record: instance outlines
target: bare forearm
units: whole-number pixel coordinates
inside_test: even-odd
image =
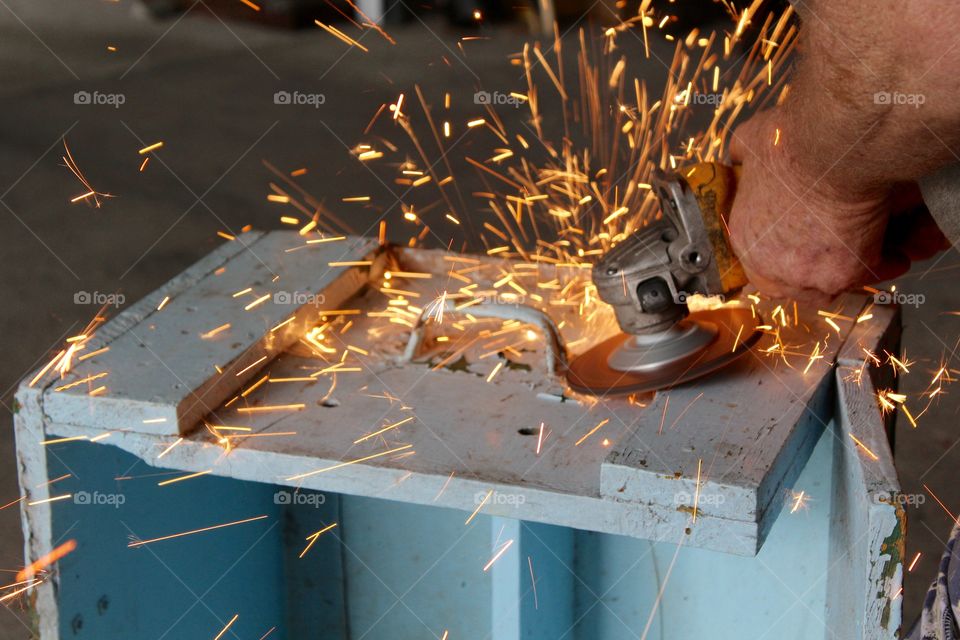
[[[895,182],[917,179],[956,159],[955,153],[960,153],[960,75],[956,74],[960,60],[960,3],[914,0],[908,5],[878,0],[825,0],[799,7],[805,25],[804,45],[788,99],[780,110],[782,145],[804,175],[822,176],[823,185],[849,199],[882,195]]]

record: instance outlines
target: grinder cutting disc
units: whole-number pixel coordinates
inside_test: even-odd
[[[757,320],[747,308],[723,307],[690,314],[681,329],[665,334],[662,341],[635,341],[636,336],[621,333],[597,345],[572,361],[566,371],[567,381],[574,390],[595,395],[645,392],[669,388],[692,380],[717,370],[736,359],[757,341],[761,335],[756,328]]]

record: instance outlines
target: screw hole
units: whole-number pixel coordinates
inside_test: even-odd
[[[525,436],[533,436],[538,435],[540,429],[531,427],[526,427],[518,429],[518,434]]]

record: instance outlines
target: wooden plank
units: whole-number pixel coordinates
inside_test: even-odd
[[[871,639],[898,638],[902,619],[902,588],[906,517],[884,423],[869,376],[858,376],[859,366],[840,365],[835,373],[838,386],[835,473],[838,479],[832,500],[831,567],[835,567],[828,577],[828,599],[834,604],[828,611],[828,621],[838,637]]]
[[[121,315],[102,329],[101,345],[110,347],[108,352],[78,364],[69,375],[48,385],[44,400],[44,413],[50,421],[95,426],[102,429],[125,429],[161,435],[189,432],[201,418],[233,394],[275,356],[301,337],[308,327],[318,322],[324,309],[336,309],[366,283],[366,269],[331,264],[369,260],[377,242],[354,238],[343,241],[309,245],[295,232],[276,232],[243,241],[242,250],[220,253],[215,260],[204,260],[175,282],[148,297],[149,302]],[[88,384],[68,385],[102,373],[108,373],[96,383],[108,385],[106,393],[90,398]],[[169,300],[160,312],[156,307],[168,295]]]
[[[17,393],[15,401],[14,424],[20,492],[20,510],[24,544],[24,567],[51,553],[53,548],[52,504],[46,501],[51,497],[46,451],[42,443],[45,434],[42,410],[42,389],[21,386]],[[36,611],[38,620],[37,632],[42,640],[53,640],[57,638],[60,621],[55,589],[59,579],[59,569],[54,567],[49,578],[34,589],[32,597],[32,605]]]
[[[828,600],[834,604],[828,611],[828,624],[838,637],[861,638],[899,638],[902,606],[901,597],[905,527],[905,516],[894,465],[890,438],[893,414],[887,418],[880,411],[877,400],[877,389],[895,389],[896,380],[892,366],[873,366],[874,356],[886,361],[886,353],[898,355],[901,324],[900,308],[895,305],[879,305],[869,302],[859,317],[869,319],[858,322],[838,354],[838,365],[834,375],[837,388],[835,428],[829,433],[837,440],[834,457],[835,484],[831,507],[830,565],[834,568],[828,578]]]
[[[901,311],[898,305],[875,305],[867,298],[868,303],[858,317],[868,318],[856,323],[851,330],[850,334],[838,353],[837,363],[852,367],[859,367],[865,360],[869,361],[868,352],[884,359],[884,350],[896,353],[902,327]]]
[[[869,320],[858,323],[843,346],[838,357],[838,364],[857,369],[850,374],[857,378],[868,378],[876,391],[884,390],[897,391],[899,380],[895,366],[872,366],[875,362],[874,358],[884,362],[889,362],[888,354],[899,357],[902,326],[902,313],[900,307],[892,304],[882,305],[873,303],[867,305],[861,315]],[[895,446],[895,422],[899,411],[890,412],[882,417],[891,448]]]
[[[397,461],[382,458],[340,467],[334,471],[284,483],[288,476],[334,466],[357,458],[341,443],[334,454],[333,443],[322,444],[323,438],[301,440],[292,437],[258,438],[233,450],[224,458],[222,449],[199,434],[181,442],[158,463],[156,455],[174,441],[145,434],[113,432],[108,442],[150,462],[187,472],[211,471],[215,474],[245,480],[276,483],[313,490],[388,499],[406,503],[450,507],[468,515],[477,507],[477,494],[516,495],[516,505],[486,504],[482,513],[639,538],[660,539],[684,531],[689,525],[690,513],[653,504],[637,504],[601,499],[598,494],[598,469],[606,450],[599,450],[580,458],[559,456],[535,476],[535,482],[505,476],[499,480],[489,479],[499,471],[495,466],[479,478],[471,474],[485,463],[479,460],[477,467],[462,464],[490,445],[479,441],[468,448],[459,448],[454,457],[431,434],[414,441],[417,454]],[[697,517],[697,526],[690,531],[686,545],[751,556],[756,547],[757,523],[703,515]],[[557,489],[557,485],[571,486],[563,467],[569,472],[577,470],[576,477],[593,476],[593,484],[566,491]],[[67,425],[52,425],[53,430],[64,437],[89,437],[91,430]],[[277,432],[290,432],[293,423],[282,420],[270,427]],[[484,435],[506,439],[514,429],[505,429]],[[302,423],[304,431],[317,429],[317,422]],[[537,486],[545,479],[551,484],[547,487]],[[572,447],[572,439],[563,444]],[[329,424],[319,430],[330,430]]]
[[[863,296],[851,295],[842,300],[837,316],[849,319],[838,323],[839,332],[812,308],[800,313],[797,322],[790,321],[779,329],[780,340],[793,354],[788,365],[774,355],[761,353],[772,343],[768,336],[739,361],[715,375],[656,395],[651,410],[639,415],[629,436],[614,446],[602,465],[600,490],[603,497],[627,502],[669,505],[692,514],[695,501],[697,513],[736,520],[748,519],[759,525],[751,554],[758,550],[784,502],[785,491],[803,467],[831,415],[833,391],[832,370],[836,357],[864,303]],[[808,355],[816,351],[820,358],[811,361]]]

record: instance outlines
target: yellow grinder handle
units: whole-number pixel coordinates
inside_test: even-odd
[[[747,279],[739,260],[734,254],[729,238],[729,228],[727,224],[730,214],[741,169],[739,165],[733,166],[710,162],[705,162],[683,167],[679,172],[694,193],[697,200],[719,272],[724,293],[738,290],[747,284]]]

